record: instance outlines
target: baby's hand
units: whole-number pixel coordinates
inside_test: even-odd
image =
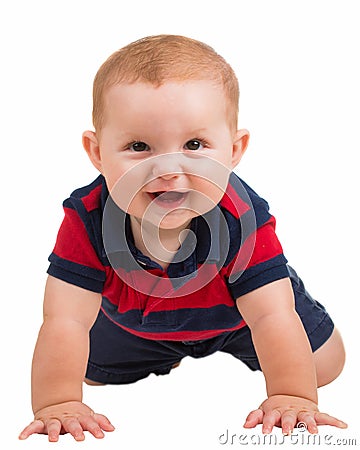
[[[23,430],[19,437],[22,440],[27,438],[31,435],[36,433],[43,434],[47,434],[49,442],[57,442],[60,434],[70,433],[77,442],[85,440],[84,431],[89,431],[95,438],[104,438],[104,431],[113,431],[114,427],[106,417],[100,414],[96,414],[87,406],[81,402],[73,401],[59,404],[47,407],[40,410],[35,414],[34,421]]]
[[[297,424],[302,423],[310,433],[318,433],[317,425],[330,425],[342,428],[348,427],[345,423],[327,414],[319,412],[317,404],[309,400],[299,397],[283,395],[275,395],[270,397],[262,403],[258,409],[251,412],[248,416],[244,425],[245,428],[253,428],[259,424],[263,423],[262,432],[265,434],[271,433],[274,426],[282,427],[283,434],[287,435],[291,434],[294,428]]]

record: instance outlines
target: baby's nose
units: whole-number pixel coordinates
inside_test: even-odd
[[[183,172],[181,157],[182,156],[174,153],[172,154],[160,155],[154,158],[152,162],[152,176],[157,177],[167,180],[180,176]]]

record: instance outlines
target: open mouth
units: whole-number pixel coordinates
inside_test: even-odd
[[[187,196],[189,192],[167,191],[157,191],[159,192],[155,192],[149,193],[150,196],[157,204],[165,206],[176,206],[183,202]]]

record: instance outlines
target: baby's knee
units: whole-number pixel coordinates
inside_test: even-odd
[[[335,328],[329,339],[318,349],[314,352],[314,356],[317,376],[318,387],[328,384],[337,378],[342,371],[345,363],[345,351],[343,341],[339,331]]]

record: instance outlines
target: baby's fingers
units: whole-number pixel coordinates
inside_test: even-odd
[[[105,416],[101,414],[96,414],[95,412],[94,417],[94,418],[97,422],[101,428],[101,429],[105,431],[110,432],[115,430],[115,428],[111,423],[109,419]]]
[[[277,410],[274,409],[269,411],[265,413],[263,420],[263,424],[262,431],[264,434],[268,434],[272,432],[274,426],[276,426],[279,422],[280,424],[281,417],[281,413]]]
[[[89,431],[94,437],[98,439],[102,439],[104,436],[104,434],[99,425],[94,418],[94,417],[89,416],[85,416],[79,419],[82,427],[84,431]]]
[[[281,423],[282,431],[284,435],[289,435],[292,433],[295,426],[297,422],[297,416],[296,412],[292,409],[288,409],[282,414],[281,419]]]
[[[61,422],[57,419],[50,419],[46,424],[46,426],[48,437],[49,442],[57,442],[59,438],[59,436],[61,432],[62,427]]]
[[[318,425],[329,425],[334,426],[340,428],[347,428],[347,424],[344,422],[336,418],[325,413],[317,412],[314,417]]]
[[[244,426],[244,428],[253,428],[262,423],[263,418],[264,414],[262,410],[261,409],[257,409],[249,413],[249,414],[246,419]]]
[[[77,418],[69,418],[71,419],[64,420],[63,425],[64,431],[70,434],[71,434],[76,441],[82,441],[86,438],[83,432],[83,429],[79,422]]]
[[[35,434],[40,434],[45,432],[45,427],[44,423],[40,420],[35,420],[30,424],[20,433],[19,438],[21,440],[27,439],[30,435]]]
[[[35,420],[20,433],[19,439],[22,440],[27,439],[30,435],[35,434],[48,434],[48,438],[49,442],[57,442],[61,431],[62,426],[60,421],[56,419],[50,419],[46,424],[41,420]]]
[[[304,411],[299,413],[298,414],[298,418],[297,427],[302,429],[306,428],[310,434],[317,434],[318,432],[317,422],[316,421],[314,412]]]
[[[100,439],[104,437],[104,434],[102,430],[107,431],[113,431],[115,429],[108,419],[104,416],[99,414],[95,414],[92,416],[84,416],[80,419],[80,423],[84,431],[88,431],[96,438]]]

